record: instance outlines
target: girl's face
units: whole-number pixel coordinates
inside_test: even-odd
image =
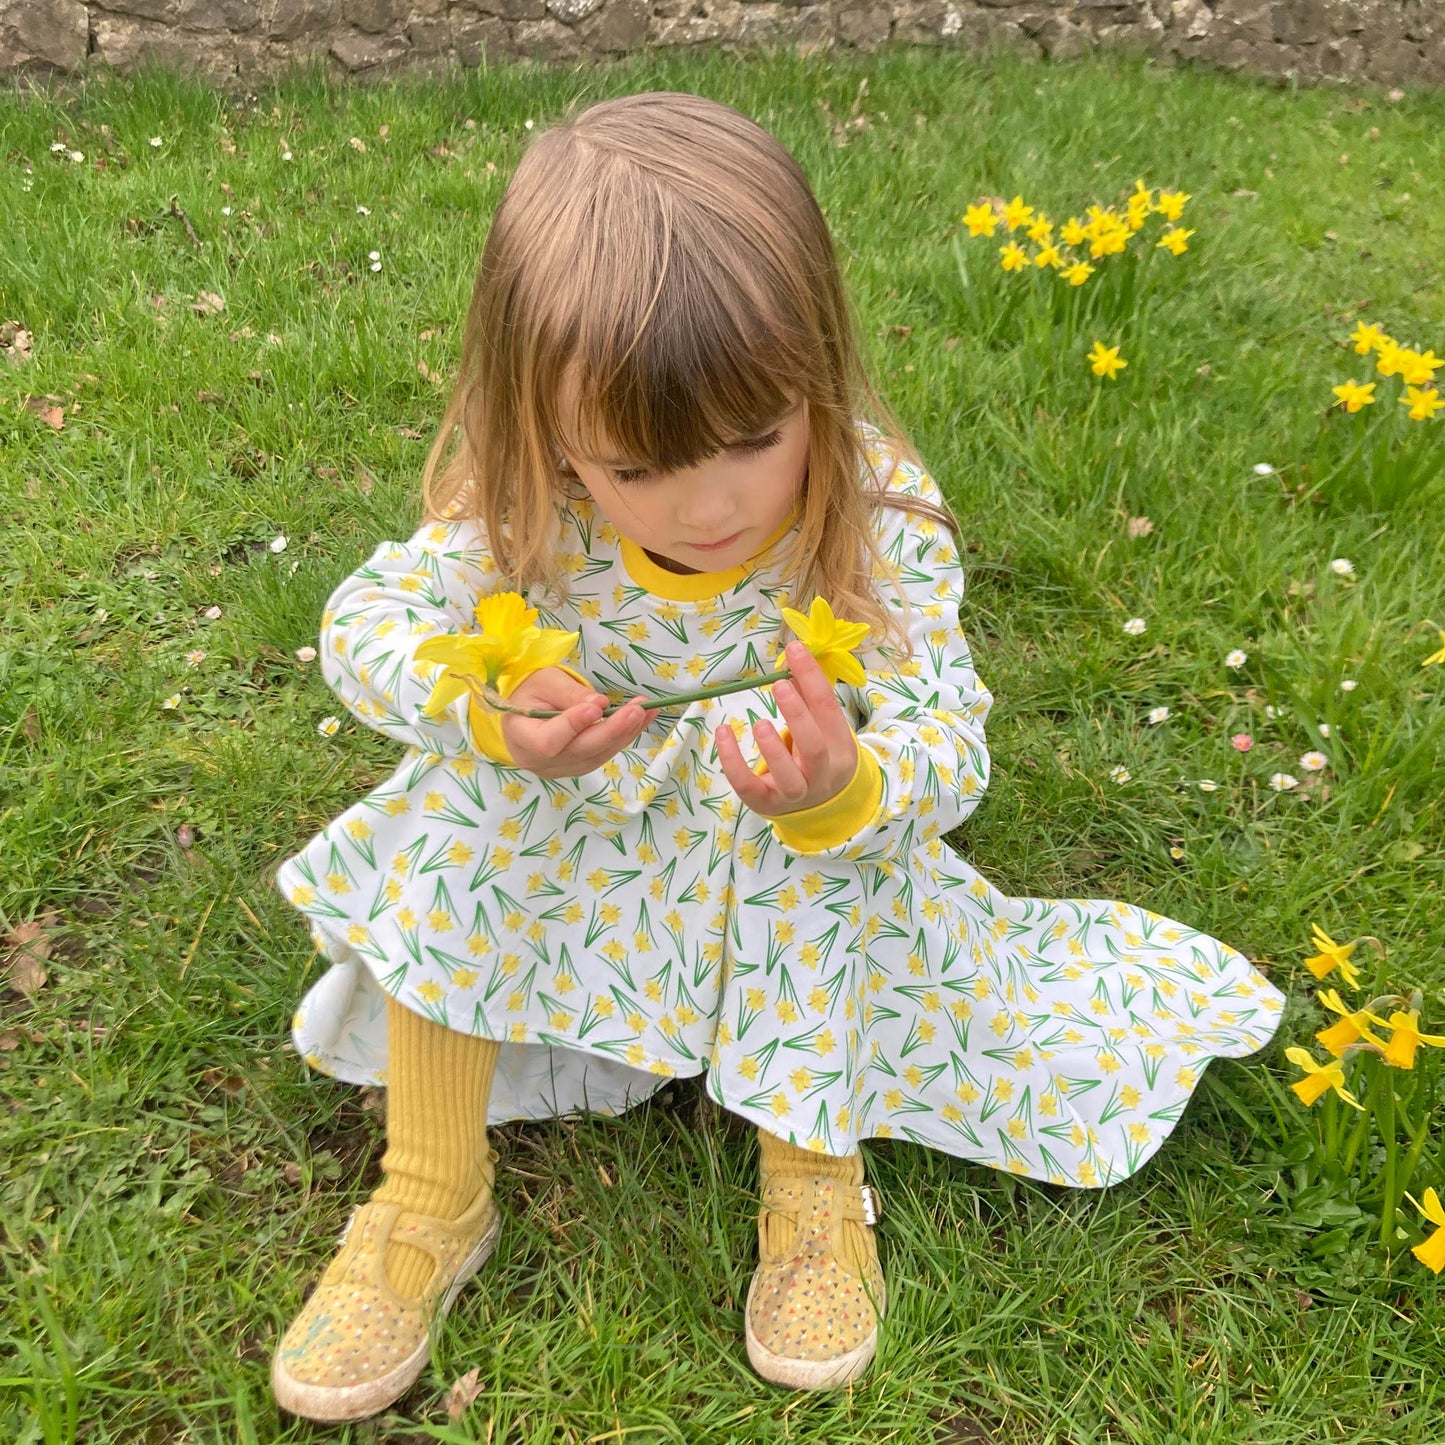
[[[677,572],[722,571],[753,557],[781,530],[800,498],[807,470],[808,416],[806,401],[800,401],[770,429],[755,436],[736,438],[724,449],[692,467],[669,473],[650,473],[614,453],[603,441],[599,456],[581,455],[565,448],[563,454],[603,516],[625,537]]]

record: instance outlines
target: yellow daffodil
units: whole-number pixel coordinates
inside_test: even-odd
[[[1034,220],[1027,229],[1027,237],[1036,244],[1043,245],[1048,243],[1052,239],[1053,223],[1049,221],[1043,212],[1038,212]]]
[[[1305,1105],[1312,1105],[1331,1089],[1345,1102],[1363,1112],[1363,1107],[1344,1086],[1343,1066],[1336,1062],[1324,1065],[1318,1064],[1307,1050],[1297,1047],[1285,1049],[1286,1058],[1304,1071],[1306,1076],[1290,1085]]]
[[[1380,376],[1388,378],[1398,374],[1403,370],[1405,348],[1400,347],[1395,341],[1386,338],[1378,348],[1376,368]]]
[[[1353,988],[1358,986],[1359,974],[1358,968],[1349,961],[1359,941],[1342,945],[1334,942],[1317,924],[1312,927],[1312,944],[1320,952],[1304,960],[1305,965],[1317,979],[1323,979],[1338,967],[1342,979],[1346,986]]]
[[[971,237],[994,235],[998,220],[997,213],[989,203],[970,204],[962,219]]]
[[[1061,241],[1066,245],[1073,247],[1081,245],[1086,238],[1084,228],[1076,217],[1071,216],[1063,225],[1060,232]]]
[[[1048,267],[1059,268],[1064,264],[1057,244],[1049,244],[1041,249],[1033,258],[1035,266],[1041,268]]]
[[[1407,395],[1399,399],[1402,403],[1410,408],[1408,415],[1411,420],[1420,421],[1430,420],[1438,410],[1445,406],[1445,400],[1440,397],[1438,391],[1434,388],[1423,389],[1413,385],[1407,385]]]
[[[1102,342],[1096,340],[1087,358],[1095,375],[1115,379],[1120,371],[1129,363],[1121,357],[1119,347],[1105,347]]]
[[[1429,1222],[1439,1226],[1424,1243],[1412,1247],[1411,1251],[1420,1262],[1438,1275],[1445,1266],[1445,1211],[1435,1189],[1431,1187],[1425,1190],[1423,1206],[1407,1195]]]
[[[1435,373],[1445,362],[1429,349],[1422,353],[1407,348],[1400,351],[1402,380],[1409,386],[1424,387],[1431,383]]]
[[[1165,231],[1156,247],[1166,248],[1175,256],[1182,254],[1188,249],[1187,240],[1196,232],[1175,226]]]
[[[1180,220],[1187,202],[1191,197],[1188,193],[1161,190],[1157,207],[1158,212],[1169,222],[1175,223]]]
[[[1340,1022],[1316,1032],[1315,1037],[1335,1058],[1341,1057],[1347,1048],[1365,1038],[1369,1037],[1368,1031],[1364,1025],[1374,1017],[1365,1010],[1352,1011],[1344,1005],[1337,990],[1320,990],[1317,996],[1320,1003],[1332,1012],[1341,1015]]]
[[[443,672],[423,710],[430,716],[438,716],[465,691],[480,696],[481,688],[489,686],[505,697],[529,674],[562,661],[575,647],[579,634],[536,627],[537,609],[528,607],[518,593],[500,593],[480,600],[474,609],[478,632],[448,634],[428,639],[416,648],[416,660],[441,665]]]
[[[1004,271],[1022,271],[1028,267],[1028,257],[1022,248],[1014,241],[1010,241],[1006,246],[1000,248],[1001,263]]]
[[[1356,353],[1363,356],[1391,340],[1383,331],[1381,327],[1360,322],[1350,337]]]
[[[1445,664],[1445,630],[1440,630],[1439,635],[1442,645],[1440,649],[1423,660],[1421,666],[1427,666]]]
[[[1021,226],[1027,226],[1034,218],[1034,208],[1025,204],[1021,195],[1017,195],[1004,207],[1003,218],[1004,222],[1011,233]]]
[[[1350,414],[1357,413],[1366,405],[1373,404],[1375,400],[1374,393],[1376,382],[1357,384],[1351,381],[1347,381],[1332,388],[1332,393]]]
[[[1416,1053],[1421,1044],[1437,1047],[1445,1047],[1445,1036],[1435,1036],[1423,1034],[1419,1031],[1419,1009],[1412,1009],[1407,1012],[1393,1011],[1388,1022],[1375,1020],[1392,1030],[1392,1036],[1384,1048],[1384,1059],[1393,1066],[1404,1069],[1413,1069]]]
[[[1062,274],[1072,285],[1079,286],[1085,283],[1090,275],[1094,273],[1095,268],[1086,261],[1078,261],[1063,270]]]
[[[866,680],[866,673],[861,663],[851,653],[866,637],[870,630],[868,624],[852,622],[835,617],[828,602],[820,597],[814,597],[809,616],[789,607],[779,609],[782,620],[815,658],[831,683],[842,681],[853,686],[861,686]]]

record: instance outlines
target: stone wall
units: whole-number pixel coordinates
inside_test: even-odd
[[[873,49],[887,42],[967,47],[1014,43],[1044,56],[1067,58],[1097,47],[1130,48],[1166,61],[1183,60],[1305,81],[1362,79],[1395,85],[1445,82],[1445,0],[0,0],[0,74],[72,72],[101,63],[122,72],[150,60],[232,85],[249,85],[299,62],[321,61],[338,76],[366,77],[425,72],[520,56],[562,61],[647,48],[694,46]]]

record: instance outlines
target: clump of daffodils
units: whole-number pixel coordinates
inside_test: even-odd
[[[1361,322],[1349,338],[1357,355],[1364,357],[1375,355],[1375,370],[1382,379],[1400,378],[1398,403],[1407,407],[1411,421],[1429,421],[1445,407],[1445,402],[1434,383],[1435,373],[1445,362],[1429,348],[1423,352],[1401,345],[1378,326]],[[1378,380],[1358,382],[1348,379],[1331,388],[1337,404],[1352,415],[1377,402]]]
[[[1000,263],[1005,272],[1051,271],[1073,286],[1083,286],[1107,258],[1125,254],[1136,241],[1179,256],[1189,249],[1188,242],[1195,232],[1181,224],[1189,194],[1179,190],[1153,190],[1139,180],[1121,207],[1090,205],[1082,218],[1072,215],[1058,224],[1041,209],[1027,204],[1019,194],[1010,201],[986,197],[968,206],[961,219],[971,237],[1009,237],[999,249]],[[1163,218],[1155,236],[1146,235],[1151,217]]]
[[[1445,1269],[1445,1215],[1434,1187],[1426,1189],[1422,1205],[1407,1191],[1429,1140],[1439,1082],[1436,1050],[1445,1049],[1445,1036],[1422,1031],[1423,993],[1417,988],[1405,994],[1383,992],[1385,949],[1376,938],[1362,937],[1340,944],[1316,924],[1305,967],[1321,983],[1334,975],[1337,986],[1317,990],[1316,1001],[1337,1020],[1314,1035],[1328,1057],[1322,1062],[1302,1046],[1287,1048],[1284,1054],[1302,1073],[1289,1087],[1307,1108],[1324,1103],[1324,1113],[1316,1118],[1318,1155],[1321,1161],[1337,1161],[1345,1179],[1362,1169],[1358,1198],[1378,1204],[1379,1244],[1387,1249],[1406,1236],[1396,1219],[1402,1201],[1408,1199],[1435,1229],[1410,1251],[1435,1274]],[[1368,990],[1353,955],[1364,942],[1373,946],[1380,963]],[[1374,995],[1353,1005],[1342,998],[1340,988]],[[1342,1113],[1341,1104],[1355,1112],[1353,1123]],[[1379,1170],[1370,1163],[1384,1154]]]

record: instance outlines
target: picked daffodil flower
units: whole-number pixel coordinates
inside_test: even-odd
[[[444,670],[423,710],[429,716],[438,716],[466,691],[484,701],[482,689],[491,688],[505,698],[529,674],[561,662],[575,647],[579,633],[536,627],[537,612],[515,591],[488,596],[477,603],[474,614],[480,631],[470,633],[449,634],[425,640],[416,650],[417,661],[440,664]]]
[[[840,681],[859,687],[866,681],[866,673],[862,665],[852,654],[870,631],[869,625],[836,618],[828,602],[820,597],[815,597],[807,616],[795,609],[784,607],[779,610],[782,619],[818,662],[826,677],[834,684]]]

